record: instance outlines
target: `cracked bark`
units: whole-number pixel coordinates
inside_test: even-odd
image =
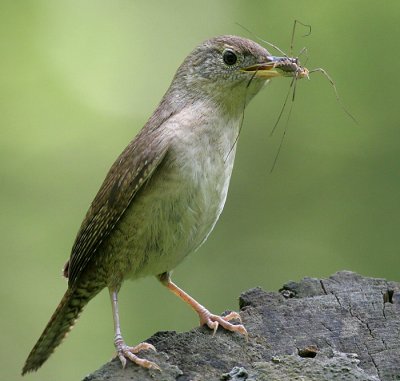
[[[157,353],[143,352],[143,356],[155,362],[162,368],[162,372],[145,370],[129,363],[123,371],[117,357],[84,379],[84,381],[123,380],[140,380],[187,381],[214,380],[281,381],[299,379],[311,381],[336,380],[374,380],[379,381],[400,380],[400,283],[365,277],[345,270],[326,279],[305,278],[299,282],[288,282],[278,293],[267,292],[257,288],[246,291],[240,297],[241,316],[250,336],[247,343],[242,336],[221,330],[213,337],[211,331],[202,327],[184,333],[168,332],[158,332],[148,340],[158,349]]]

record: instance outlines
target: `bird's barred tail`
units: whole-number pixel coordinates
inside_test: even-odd
[[[22,371],[22,375],[38,369],[50,356],[55,349],[61,342],[73,326],[84,307],[97,293],[89,293],[85,290],[74,290],[68,289],[65,294],[37,342],[30,353],[26,361]]]

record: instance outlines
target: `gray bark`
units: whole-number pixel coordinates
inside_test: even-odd
[[[248,341],[241,335],[219,329],[214,337],[209,329],[200,327],[184,333],[168,332],[158,332],[147,341],[157,347],[158,353],[141,352],[142,356],[156,363],[162,368],[162,372],[140,368],[130,363],[123,370],[117,357],[85,378],[84,381],[122,380],[183,381],[217,380],[248,381],[301,380],[305,381],[344,380],[383,381],[400,380],[400,283],[366,277],[343,270],[326,279],[305,278],[299,282],[289,282],[278,292],[267,292],[259,288],[250,289],[240,296],[240,310],[243,322],[249,333]]]

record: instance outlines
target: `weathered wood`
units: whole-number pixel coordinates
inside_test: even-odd
[[[211,331],[203,327],[182,333],[170,332],[157,332],[149,341],[157,347],[158,353],[142,352],[146,357],[155,362],[162,368],[162,372],[145,370],[131,364],[122,370],[119,360],[115,359],[85,378],[84,381],[123,380],[197,381],[212,380],[258,381],[313,380],[317,381],[330,380],[379,380],[383,381],[400,380],[400,283],[387,281],[383,279],[367,278],[351,272],[344,271],[335,274],[327,279],[304,278],[300,283],[288,282],[278,293],[267,292],[257,287],[245,292],[240,297],[241,317],[249,332],[248,342],[241,335],[219,330],[213,338]]]

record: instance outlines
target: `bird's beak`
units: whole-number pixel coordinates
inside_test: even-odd
[[[307,68],[301,66],[297,58],[268,56],[266,62],[261,63],[246,67],[241,70],[249,73],[253,73],[254,76],[261,78],[268,79],[276,77],[293,77],[302,78],[307,77],[308,79],[309,72]]]

